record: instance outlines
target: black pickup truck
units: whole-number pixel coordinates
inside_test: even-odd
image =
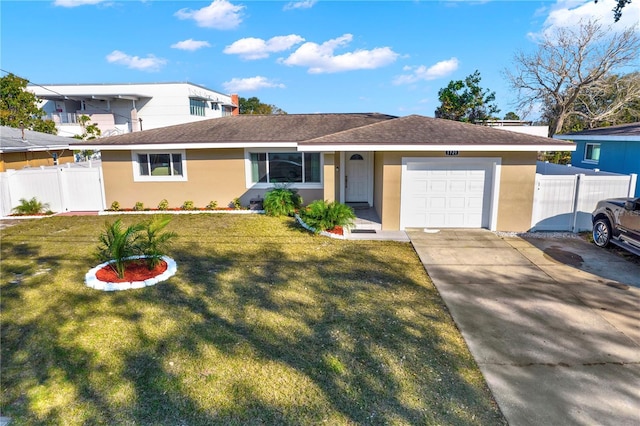
[[[595,244],[600,247],[604,247],[611,243],[621,247],[639,256],[640,256],[640,197],[636,198],[620,198],[604,200],[598,202],[596,208],[592,214],[593,232],[593,239]]]

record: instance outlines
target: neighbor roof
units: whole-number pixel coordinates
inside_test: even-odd
[[[640,141],[640,122],[607,127],[603,127],[565,134],[555,135],[554,138],[565,140],[582,140],[619,141]]]
[[[28,130],[24,129],[24,140],[21,129],[4,126],[0,127],[0,152],[15,152],[38,151],[44,151],[52,149],[69,149],[69,143],[75,140],[70,138]]]
[[[374,113],[354,114],[298,114],[276,115],[243,115],[220,118],[132,133],[79,143],[84,149],[128,149],[145,148],[149,149],[184,148],[280,146],[293,147],[303,151],[318,150],[347,150],[354,148],[365,150],[429,150],[463,149],[470,150],[518,150],[527,151],[550,150],[575,150],[575,144],[531,135],[503,131],[488,127],[415,115],[400,117]]]

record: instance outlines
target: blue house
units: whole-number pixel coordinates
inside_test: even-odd
[[[576,149],[572,154],[571,165],[577,167],[624,174],[634,173],[640,176],[640,122],[633,123],[615,126],[598,128],[554,136],[555,139],[570,140],[576,143]],[[635,194],[640,195],[640,178],[636,182]]]

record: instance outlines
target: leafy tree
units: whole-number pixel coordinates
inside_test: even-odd
[[[42,109],[38,107],[38,98],[31,92],[26,90],[28,80],[19,77],[10,73],[0,79],[0,125],[18,128],[22,126],[28,129],[41,132],[53,134],[57,134],[57,130],[52,120],[42,120],[46,114]]]
[[[474,123],[485,121],[493,118],[493,114],[496,114],[499,110],[496,105],[491,102],[495,102],[495,93],[481,88],[479,84],[481,79],[479,71],[476,70],[473,74],[469,75],[465,80],[451,81],[446,88],[440,89],[438,94],[441,105],[435,110],[435,117],[458,121]]]
[[[612,11],[614,12],[614,22],[618,22],[622,15],[622,10],[626,5],[631,3],[632,0],[617,0],[617,1],[616,5]],[[598,0],[594,0],[595,3],[598,3]]]
[[[82,114],[78,119],[78,123],[81,127],[84,132],[80,135],[76,135],[72,136],[76,139],[85,140],[91,140],[95,139],[101,135],[101,131],[99,128],[97,123],[90,123],[91,119],[88,115]]]
[[[504,120],[520,120],[520,117],[514,112],[509,112],[504,116]]]
[[[567,119],[577,114],[576,105],[580,105],[580,99],[591,91],[598,91],[616,68],[636,64],[640,50],[640,40],[635,27],[628,28],[621,32],[615,32],[610,28],[605,29],[596,20],[579,23],[577,28],[558,28],[555,32],[544,35],[536,52],[532,54],[518,53],[514,56],[514,67],[504,70],[510,85],[518,93],[517,107],[521,110],[526,110],[542,104],[549,126],[549,136],[561,132]],[[634,100],[632,91],[627,98],[622,103]]]
[[[262,103],[257,97],[246,98],[240,97],[239,100],[239,114],[259,114],[270,115],[287,114],[287,113],[274,105]]]

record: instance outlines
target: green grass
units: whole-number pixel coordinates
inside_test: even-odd
[[[411,246],[407,243],[336,240],[309,234],[296,226],[293,219],[251,215],[176,215],[167,229],[179,235],[168,254],[178,262],[178,273],[167,281],[148,288],[111,293],[93,290],[83,284],[84,273],[98,263],[94,255],[105,217],[55,217],[21,223],[2,231],[1,310],[1,412],[17,425],[50,424],[238,425],[267,424],[431,424],[488,425],[505,423],[467,347]],[[122,216],[125,226],[147,217]]]

